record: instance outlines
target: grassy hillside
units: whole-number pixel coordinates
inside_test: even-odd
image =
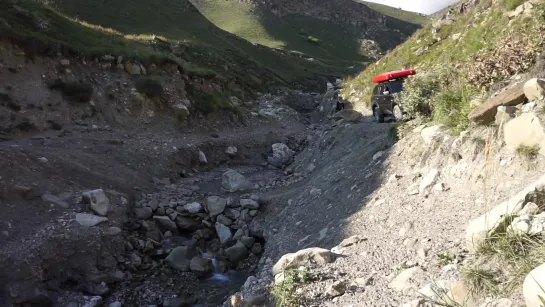
[[[472,7],[465,8],[463,12],[450,17],[441,17],[418,31],[408,40],[379,61],[371,65],[355,78],[348,79],[343,94],[351,99],[356,109],[363,109],[368,107],[373,86],[372,78],[379,73],[406,68],[416,68],[420,77],[415,77],[421,90],[425,83],[431,88],[425,90],[429,97],[413,97],[415,101],[429,101],[428,109],[434,111],[430,114],[421,116],[441,122],[447,115],[458,114],[459,122],[448,124],[456,126],[458,131],[468,125],[467,114],[473,106],[471,102],[474,97],[465,97],[470,93],[476,94],[487,93],[498,84],[515,74],[526,72],[531,68],[543,46],[544,40],[541,34],[545,26],[545,4],[533,5],[532,9],[511,18],[505,15],[514,10],[526,1],[520,0],[503,0],[497,1],[485,0]],[[448,106],[441,105],[442,99],[448,100]],[[441,97],[444,92],[454,97]],[[454,8],[459,13],[461,3]]]
[[[18,40],[59,44],[82,54],[96,56],[111,54],[147,61],[173,59],[171,46],[183,50],[181,57],[187,62],[190,70],[197,74],[215,75],[228,80],[233,79],[255,89],[260,89],[277,84],[299,84],[304,87],[323,86],[323,76],[342,76],[352,72],[346,67],[336,67],[316,61],[311,61],[295,56],[254,45],[213,25],[205,18],[186,0],[179,1],[169,0],[158,2],[150,0],[130,1],[84,1],[52,0],[46,5],[41,1],[18,1],[16,6],[13,1],[0,1],[0,28],[2,37],[10,37]],[[167,42],[165,47],[161,42]],[[160,41],[153,38],[160,37]]]
[[[360,40],[362,29],[346,24],[334,24],[311,16],[307,16],[291,14],[280,17],[274,14],[268,9],[251,2],[233,1],[199,0],[191,0],[194,4],[205,17],[222,29],[239,36],[249,41],[273,48],[280,48],[294,52],[300,53],[328,64],[340,67],[344,67],[356,64],[369,62],[377,54],[373,54],[361,46]],[[380,13],[390,14],[392,23],[399,22],[396,26],[405,31],[410,31],[408,24],[412,25],[413,32],[426,19],[417,14],[402,11],[393,8],[372,5],[372,9]]]
[[[426,24],[430,20],[427,16],[413,12],[407,11],[382,4],[359,0],[358,2],[364,3],[367,6],[381,14],[407,22],[414,24],[418,24],[422,25]]]

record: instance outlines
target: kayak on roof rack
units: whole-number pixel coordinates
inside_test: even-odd
[[[373,114],[375,121],[380,123],[384,122],[386,116],[390,116],[393,117],[394,121],[403,121],[403,113],[402,106],[395,101],[394,94],[402,91],[405,78],[411,75],[415,75],[416,71],[412,69],[408,69],[406,70],[394,71],[383,73],[373,78],[373,82],[378,84],[374,87],[371,99],[371,103]]]
[[[374,83],[378,83],[401,78],[416,74],[415,70],[410,69],[408,70],[402,70],[389,72],[381,74],[375,77],[373,80]]]

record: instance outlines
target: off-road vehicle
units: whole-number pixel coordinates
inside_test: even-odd
[[[371,101],[373,116],[376,122],[383,123],[387,115],[393,117],[394,121],[401,121],[403,118],[403,111],[402,106],[395,101],[393,94],[403,91],[403,84],[406,77],[416,74],[416,70],[402,70],[400,71],[396,71],[380,74],[373,79],[373,83],[377,83],[373,90]]]

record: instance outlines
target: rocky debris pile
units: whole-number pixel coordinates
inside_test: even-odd
[[[166,264],[176,271],[194,273],[201,277],[208,277],[214,272],[223,273],[230,268],[236,268],[238,264],[251,254],[258,255],[262,253],[265,241],[262,230],[258,227],[249,225],[257,214],[264,202],[258,195],[244,195],[240,198],[201,195],[197,186],[169,184],[162,187],[159,193],[142,195],[133,208],[134,218],[129,226],[135,231],[125,239],[125,255],[118,260],[120,268],[132,272],[151,269]],[[232,170],[225,173],[236,175],[224,176],[224,183],[234,191],[238,191],[242,183],[248,183],[244,177]]]
[[[292,163],[295,152],[289,148],[286,144],[282,143],[277,143],[272,145],[272,156],[267,157],[267,162],[274,167],[278,168],[282,168]]]

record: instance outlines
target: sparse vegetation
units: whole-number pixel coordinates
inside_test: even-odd
[[[545,241],[541,236],[534,237],[524,234],[516,233],[510,229],[505,229],[485,240],[478,248],[473,262],[463,273],[463,279],[471,292],[478,297],[485,295],[504,293],[511,293],[519,288],[530,271],[542,264],[545,257]],[[506,226],[512,220],[508,219]]]
[[[522,144],[516,148],[516,150],[517,154],[522,157],[530,161],[536,159],[539,154],[540,148],[541,147],[537,144],[530,146]]]
[[[320,44],[320,40],[317,38],[313,36],[308,36],[307,39],[307,41],[316,45],[319,45]]]
[[[509,10],[513,10],[515,9],[525,1],[523,0],[505,0],[505,4],[504,4],[506,9]]]
[[[277,284],[275,284],[272,290],[272,294],[276,299],[276,307],[285,307],[300,306],[305,302],[305,298],[300,295],[297,291],[298,287],[302,285],[316,280],[320,278],[320,277],[314,274],[307,268],[302,267],[302,268],[295,270],[291,270],[284,273],[284,280]]]

